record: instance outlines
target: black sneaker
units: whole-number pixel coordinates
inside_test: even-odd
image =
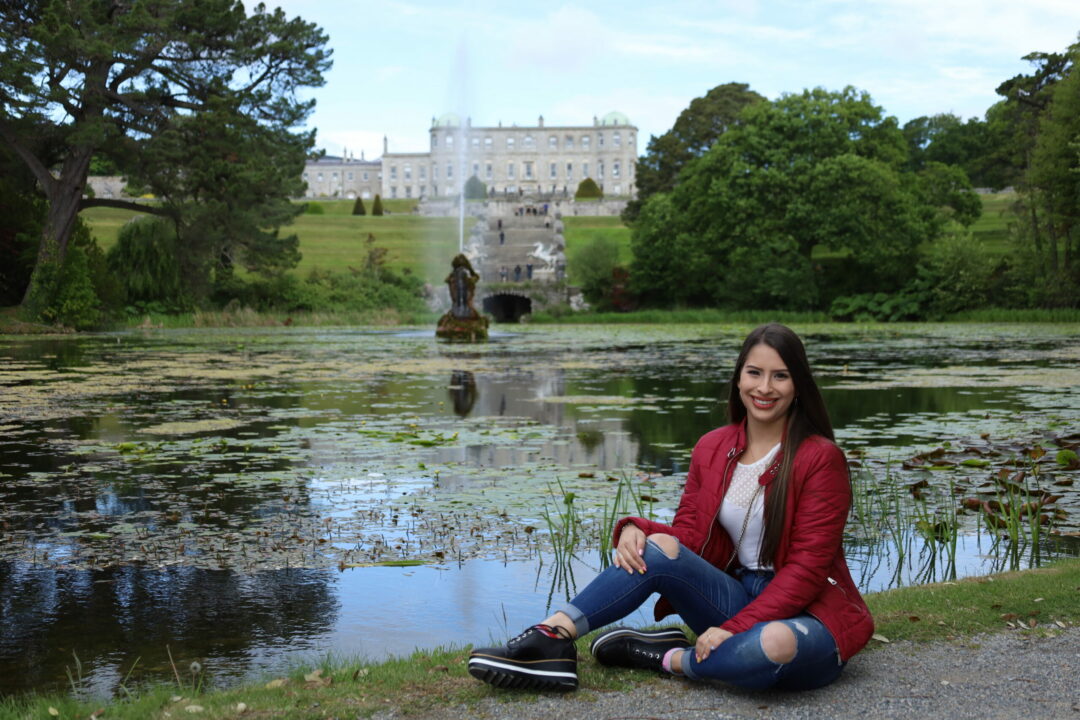
[[[662,661],[666,653],[673,649],[691,647],[689,640],[681,628],[673,627],[656,630],[642,630],[618,627],[602,633],[593,640],[590,646],[590,651],[599,663],[605,665],[658,671],[662,670]]]
[[[505,647],[475,649],[470,653],[468,667],[470,674],[482,681],[501,688],[570,691],[577,688],[577,655],[574,641],[566,630],[559,627],[553,628],[546,625],[535,625],[509,641]]]

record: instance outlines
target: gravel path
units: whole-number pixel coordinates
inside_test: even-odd
[[[426,717],[443,719],[528,720],[551,718],[593,720],[701,719],[720,720],[775,718],[870,720],[896,718],[1035,720],[1048,719],[1080,720],[1080,628],[1071,628],[1053,638],[1043,638],[1017,633],[978,636],[963,643],[914,644],[901,642],[854,657],[839,680],[829,687],[806,693],[744,692],[713,684],[692,684],[676,678],[644,683],[630,692],[598,692],[583,690],[566,695],[550,695],[518,700],[513,693],[498,693],[476,705],[441,708]],[[392,711],[377,718],[403,717]]]

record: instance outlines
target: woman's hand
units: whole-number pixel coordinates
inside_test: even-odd
[[[697,637],[695,648],[695,657],[698,662],[704,661],[710,654],[714,650],[723,642],[734,634],[719,627],[713,626]]]
[[[642,556],[644,551],[646,536],[642,530],[632,523],[627,523],[622,530],[615,550],[613,562],[615,566],[624,569],[631,574],[637,572],[644,574],[647,570]]]

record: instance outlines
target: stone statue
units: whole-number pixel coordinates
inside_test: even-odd
[[[451,300],[451,309],[440,318],[436,332],[437,337],[455,340],[473,341],[486,339],[488,332],[488,319],[480,314],[473,305],[476,285],[479,278],[466,255],[458,254],[452,261],[452,269],[446,280]]]

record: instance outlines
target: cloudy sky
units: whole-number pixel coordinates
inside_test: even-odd
[[[592,118],[616,109],[627,114],[640,131],[639,154],[649,136],[664,133],[693,98],[724,82],[744,82],[768,98],[817,86],[835,90],[851,84],[870,93],[876,103],[901,120],[948,111],[964,117],[981,116],[996,99],[997,84],[1031,67],[1020,58],[1031,51],[1060,52],[1076,40],[1080,29],[1080,0],[717,0],[545,2],[510,0],[267,0],[320,25],[329,35],[335,61],[324,86],[313,93],[319,104],[309,123],[318,128],[318,145],[334,155],[346,150],[370,159],[381,155],[384,134],[392,151],[425,151],[432,117],[451,110],[471,117],[474,125],[534,125],[541,114],[549,125],[591,124]]]

